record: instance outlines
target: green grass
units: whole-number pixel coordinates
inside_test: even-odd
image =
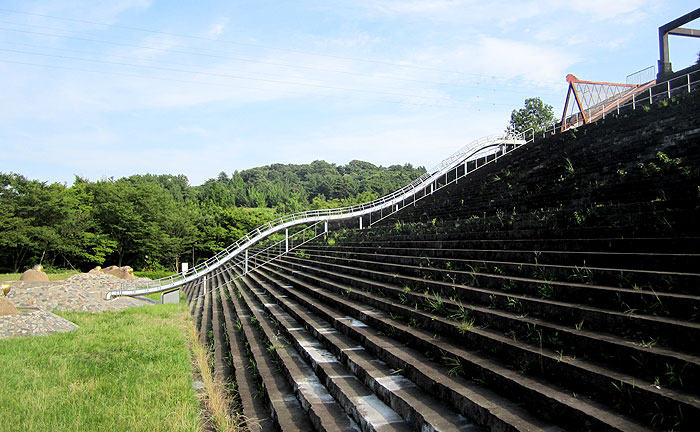
[[[170,271],[158,270],[154,270],[152,271],[134,271],[134,276],[139,277],[145,277],[151,279],[158,279],[176,274],[176,273]]]
[[[151,294],[146,294],[142,296],[159,302],[160,302],[162,293],[153,293]]]
[[[4,339],[0,343],[0,384],[0,431],[161,431],[199,431],[199,405],[191,384],[192,368],[186,333],[187,314],[183,305],[168,304],[93,314],[82,312],[63,312],[59,314],[81,326],[77,331],[40,337]]]
[[[51,281],[64,280],[73,275],[81,273],[80,271],[76,270],[66,270],[61,272],[53,273],[47,273],[48,279]],[[0,281],[18,281],[23,273],[0,273]]]

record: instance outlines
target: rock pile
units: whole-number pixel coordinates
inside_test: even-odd
[[[112,265],[108,267],[104,268],[97,266],[88,272],[88,274],[106,274],[110,275],[115,276],[121,279],[128,279],[126,280],[136,279],[133,273],[133,269],[129,266],[124,266],[120,267]]]
[[[21,275],[20,280],[30,282],[48,282],[49,280],[47,274],[43,271],[43,267],[40,265],[36,265],[31,269],[26,271]]]

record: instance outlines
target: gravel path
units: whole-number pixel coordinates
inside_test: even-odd
[[[137,286],[147,279],[134,279],[125,281],[115,276],[102,274],[76,274],[63,281],[43,282],[29,282],[17,281],[9,282],[12,287],[7,299],[23,313],[16,315],[0,316],[0,338],[33,335],[42,335],[55,332],[70,331],[78,327],[74,324],[50,312],[69,310],[97,312],[112,310],[119,310],[129,307],[146,305],[151,303],[134,298],[122,297],[107,301],[105,297],[107,292],[112,289],[121,287],[124,282],[129,286]]]

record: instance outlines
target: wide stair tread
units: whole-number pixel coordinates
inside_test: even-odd
[[[333,359],[342,358],[342,363],[370,388],[374,389],[385,403],[389,403],[394,410],[401,413],[405,420],[411,422],[416,430],[463,430],[475,431],[482,430],[462,416],[446,408],[442,402],[420,390],[414,383],[400,375],[400,371],[393,369],[372,355],[350,338],[333,329],[328,322],[312,314],[280,292],[275,287],[260,279],[251,272],[248,277],[253,279],[267,294],[275,299],[276,303],[295,318],[294,323],[304,323],[305,327],[333,353]],[[296,337],[300,333],[293,328],[286,327],[288,332]],[[275,313],[274,309],[265,305],[271,313]]]
[[[432,347],[437,351],[441,350],[463,360],[469,367],[464,368],[484,371],[492,377],[505,388],[515,389],[528,397],[517,402],[528,403],[530,397],[538,403],[545,403],[553,408],[560,417],[565,412],[594,423],[601,430],[641,430],[642,425],[614,414],[603,405],[590,400],[575,399],[566,391],[553,384],[522,375],[497,363],[490,359],[436,339],[432,335],[410,336],[418,334],[417,329],[391,320],[388,315],[379,310],[325,291],[292,276],[270,269],[269,272],[298,287],[304,287],[317,295],[316,301],[329,301],[336,306],[342,305],[342,311],[356,319],[360,319],[368,324],[368,328],[352,329],[357,332],[374,331],[373,326],[392,328],[397,332],[399,337],[414,338],[422,345]],[[406,364],[415,364],[419,358],[423,363],[428,359],[411,348],[399,347],[396,341],[390,339],[377,344],[385,349],[391,349],[396,357],[400,357],[402,352],[411,354],[404,356]],[[316,312],[318,307],[309,303],[307,306],[314,306]],[[338,321],[336,316],[335,326]]]
[[[226,331],[230,349],[230,355],[234,381],[236,385],[237,396],[240,401],[245,424],[251,430],[259,428],[260,432],[274,431],[274,426],[269,412],[263,403],[262,398],[254,396],[256,392],[256,383],[248,367],[250,361],[245,352],[245,344],[242,336],[236,328],[234,318],[235,314],[232,310],[231,298],[234,294],[229,283],[221,286],[221,299]]]
[[[242,328],[260,378],[264,384],[264,388],[272,415],[277,427],[281,430],[291,432],[313,429],[310,419],[296,398],[293,390],[286,381],[278,379],[275,364],[266,352],[262,338],[254,329],[249,312],[244,309],[243,301],[235,295],[231,295],[231,300],[237,314],[237,318],[242,324]],[[238,283],[234,279],[234,284]]]
[[[275,353],[279,358],[290,382],[317,430],[331,431],[338,430],[350,431],[357,428],[357,424],[351,420],[344,408],[334,397],[313,368],[306,363],[303,355],[278,337],[269,320],[263,313],[261,306],[266,302],[262,299],[254,300],[255,292],[251,290],[241,289],[240,293],[259,323],[264,333],[273,345]],[[342,390],[356,410],[365,415],[357,418],[364,422],[360,424],[362,431],[383,432],[394,431],[401,432],[411,430],[400,417],[389,408],[384,409],[378,401],[372,400],[370,391],[362,386],[358,380],[354,383],[349,380],[340,379],[333,382]],[[307,344],[297,346],[304,351],[306,358],[316,360],[315,366],[322,369],[328,365],[323,360],[327,359],[320,350]],[[339,376],[349,376],[349,371],[327,371],[332,376],[337,372]],[[250,289],[247,279],[243,278],[238,285],[244,284]],[[275,338],[278,342],[272,343]]]

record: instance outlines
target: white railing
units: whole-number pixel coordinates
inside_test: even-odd
[[[225,263],[234,263],[240,265],[245,271],[262,265],[258,259],[254,267],[249,268],[248,250],[271,235],[284,230],[286,238],[277,244],[284,243],[285,247],[280,253],[282,255],[309,241],[305,239],[300,243],[290,245],[297,234],[289,234],[287,229],[301,225],[309,225],[315,229],[323,222],[325,235],[328,231],[328,222],[358,218],[360,228],[363,228],[363,217],[369,215],[369,226],[395,213],[406,206],[411,205],[442,187],[457,181],[469,173],[466,162],[491,154],[496,154],[499,147],[510,145],[517,147],[533,141],[537,137],[561,133],[561,126],[577,114],[563,121],[559,121],[536,133],[531,129],[518,135],[497,135],[481,138],[467,145],[418,178],[408,185],[394,192],[367,203],[348,207],[307,211],[283,216],[253,230],[206,261],[190,269],[186,272],[148,282],[144,286],[134,289],[129,289],[124,284],[121,289],[108,292],[107,297],[141,295],[172,290],[186,283],[208,275],[219,274]],[[626,102],[615,107],[618,114],[622,111],[631,109],[635,110],[637,105],[648,104],[671,98],[680,93],[689,93],[699,84],[700,80],[692,80],[691,75],[700,76],[697,71],[651,87],[642,94],[636,95]],[[380,212],[379,218],[372,220],[370,215]],[[447,178],[453,169],[455,174],[451,181]],[[459,176],[458,171],[464,163],[463,175]],[[438,183],[444,177],[446,182]],[[582,125],[579,123],[568,128]],[[316,232],[313,239],[320,235]],[[504,150],[500,154],[508,152]]]
[[[147,282],[144,286],[134,289],[128,289],[125,285],[121,289],[108,292],[107,297],[142,295],[172,290],[186,283],[213,272],[233,258],[243,254],[246,264],[248,249],[273,234],[284,231],[286,242],[289,238],[289,228],[323,222],[325,231],[328,229],[328,222],[358,218],[359,228],[363,227],[364,216],[370,215],[369,226],[406,206],[407,201],[410,205],[419,199],[418,195],[422,194],[421,198],[436,190],[439,181],[454,169],[469,160],[479,157],[488,152],[495,153],[499,147],[522,145],[532,140],[532,130],[518,135],[497,135],[481,138],[467,145],[409,184],[396,191],[367,203],[347,207],[306,211],[283,216],[267,223],[253,230],[206,261],[190,269],[186,272]],[[371,215],[379,211],[379,219],[371,220]],[[291,249],[287,248],[285,253]]]

